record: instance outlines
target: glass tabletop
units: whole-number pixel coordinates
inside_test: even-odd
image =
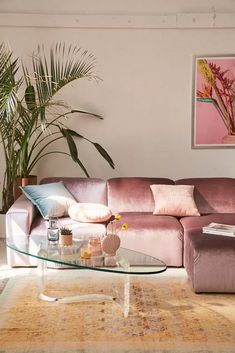
[[[81,249],[87,246],[87,241],[74,241],[72,246],[61,246],[57,244],[50,243],[46,241],[42,241],[36,248],[32,249],[9,242],[7,242],[7,247],[13,251],[45,261],[58,266],[72,268],[87,269],[97,271],[125,274],[142,275],[155,274],[163,272],[168,268],[163,261],[148,255],[132,250],[123,248],[119,248],[115,256],[109,256],[104,253],[99,256],[93,256],[86,258],[81,257]]]

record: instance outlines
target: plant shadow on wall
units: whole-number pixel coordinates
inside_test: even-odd
[[[103,118],[96,114],[77,109],[71,109],[66,103],[54,100],[56,93],[73,81],[83,78],[91,80],[100,80],[93,72],[96,62],[95,57],[77,46],[67,45],[58,43],[46,51],[42,45],[32,54],[30,71],[24,63],[19,63],[19,58],[13,60],[13,53],[3,42],[0,46],[0,132],[6,166],[2,188],[2,198],[3,212],[7,211],[14,201],[14,187],[17,178],[28,177],[40,159],[49,154],[59,153],[70,156],[74,162],[78,164],[88,178],[88,171],[79,157],[75,139],[82,139],[92,144],[113,169],[114,163],[110,156],[100,144],[92,141],[66,126],[65,122],[71,114],[84,114],[101,119]],[[51,150],[51,145],[58,140],[66,140],[69,152],[62,150]]]
[[[198,68],[205,83],[201,86],[200,90],[197,90],[197,101],[201,102],[210,103],[215,107],[221,117],[224,124],[227,130],[228,135],[223,138],[222,142],[226,144],[235,143],[235,80],[232,73],[228,70],[222,70],[221,67],[212,62],[202,59],[198,60],[198,61]]]

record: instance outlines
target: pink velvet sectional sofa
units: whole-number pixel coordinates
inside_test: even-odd
[[[120,233],[121,241],[121,246],[127,248],[145,253],[163,260],[168,266],[185,267],[195,292],[235,292],[235,238],[214,235],[206,235],[201,233],[201,228],[212,222],[235,224],[235,178],[197,178],[181,179],[176,181],[166,178],[129,177],[113,178],[106,181],[101,179],[73,178],[44,178],[41,183],[50,183],[62,180],[67,188],[78,202],[99,203],[107,205],[113,212],[121,214],[123,222],[129,223],[129,229]],[[24,246],[26,250],[38,247],[42,238],[46,236],[47,222],[39,214],[32,203],[22,194],[9,210],[6,216],[6,224],[7,240]],[[194,197],[200,216],[177,217],[169,215],[154,215],[154,199],[150,186],[155,184],[172,185],[194,185]],[[106,223],[84,223],[74,221],[68,217],[60,218],[60,226],[68,226],[73,229],[74,238],[84,238],[95,235],[103,235],[106,231]],[[35,260],[16,253],[8,249],[8,265],[13,266],[36,266]]]

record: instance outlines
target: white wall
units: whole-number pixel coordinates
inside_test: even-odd
[[[98,59],[97,71],[103,80],[98,84],[84,81],[74,85],[63,93],[62,97],[74,107],[92,110],[103,115],[103,121],[83,117],[71,119],[71,126],[92,139],[101,143],[110,153],[116,164],[116,169],[112,171],[91,147],[84,143],[81,144],[81,155],[87,166],[91,176],[107,178],[117,176],[163,176],[173,178],[196,176],[234,176],[234,149],[208,149],[196,150],[191,148],[192,110],[192,89],[193,55],[235,54],[235,19],[226,14],[235,12],[235,1],[189,1],[185,0],[169,1],[160,0],[144,1],[104,1],[88,0],[80,1],[16,1],[2,0],[0,4],[0,20],[7,13],[22,13],[21,17],[5,17],[0,26],[0,41],[9,41],[16,56],[21,54],[25,59],[30,55],[38,43],[50,44],[60,41],[75,43],[92,52]],[[36,171],[39,177],[56,175],[63,176],[83,175],[77,166],[64,157],[54,156],[44,161]],[[162,21],[163,15],[167,25],[155,25],[159,28],[148,29],[148,21]],[[80,19],[83,25],[76,24],[69,28],[69,18],[62,14],[72,15],[71,20]],[[36,13],[46,14],[44,28],[41,17],[35,18]],[[53,21],[59,21],[58,28],[53,28]],[[27,26],[30,20],[38,27]],[[137,24],[130,28],[131,24],[140,21],[142,25]],[[125,24],[120,16],[124,15]],[[22,14],[33,14],[25,17]],[[227,26],[226,17],[230,22]],[[217,26],[214,21],[217,16]]]

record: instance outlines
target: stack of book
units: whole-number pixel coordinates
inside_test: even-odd
[[[202,228],[202,232],[208,234],[220,235],[229,236],[235,236],[235,225],[231,225],[215,223],[210,223],[209,225]]]

